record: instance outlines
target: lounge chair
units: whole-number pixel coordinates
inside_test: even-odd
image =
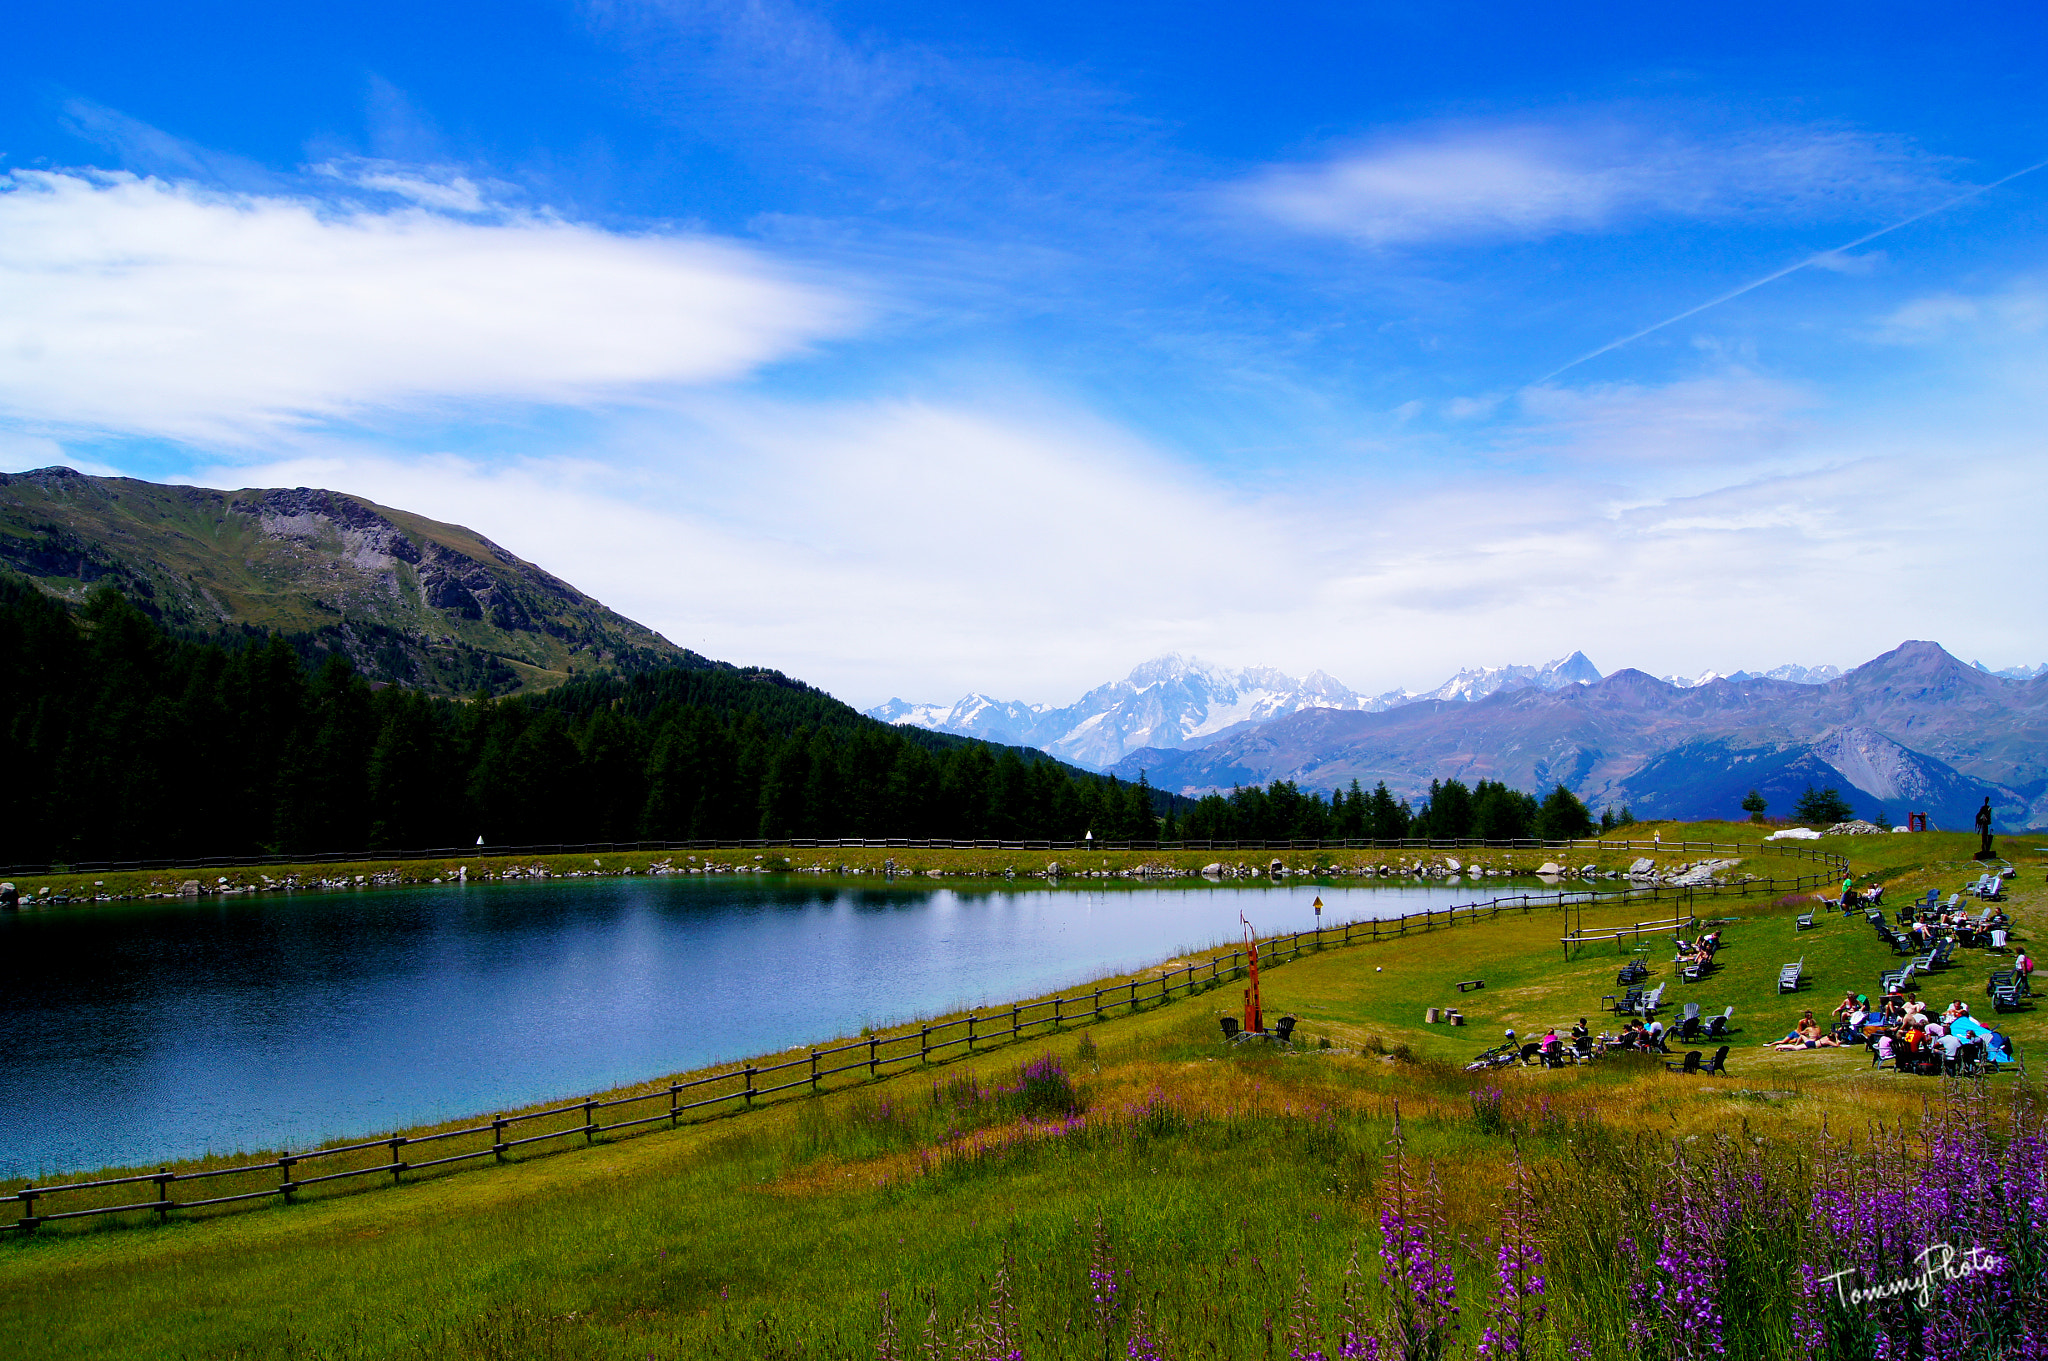
[[[1725,1060],[1730,1050],[1729,1046],[1723,1045],[1718,1048],[1707,1067],[1703,1071],[1703,1075],[1717,1075],[1726,1076]]]
[[[1657,988],[1643,995],[1640,1001],[1640,1014],[1646,1017],[1653,1015],[1660,1005],[1662,995],[1665,990],[1666,984],[1660,984]]]
[[[1297,1021],[1296,1017],[1290,1015],[1281,1017],[1277,1023],[1274,1034],[1274,1038],[1282,1042],[1289,1042]]]
[[[1235,1039],[1240,1032],[1240,1023],[1236,1018],[1228,1016],[1219,1017],[1222,1033],[1226,1041]]]
[[[1902,969],[1880,973],[1880,986],[1884,994],[1889,995],[1902,993],[1906,991],[1916,972],[1916,966],[1910,963]]]
[[[1782,967],[1778,979],[1778,993],[1796,993],[1801,985],[1803,974],[1803,955],[1800,960]]]
[[[1732,1005],[1727,1007],[1723,1014],[1708,1018],[1704,1034],[1709,1038],[1721,1038],[1730,1033],[1731,1023],[1735,1009]]]
[[[1700,1071],[1701,1052],[1696,1050],[1686,1052],[1682,1063],[1673,1063],[1667,1062],[1664,1066],[1668,1072],[1676,1072],[1697,1075]]]
[[[1571,1051],[1575,1059],[1579,1062],[1590,1062],[1594,1056],[1591,1036],[1576,1036],[1572,1042]]]
[[[1683,1043],[1690,1043],[1698,1038],[1701,1028],[1701,1020],[1696,1014],[1684,1018],[1679,1024],[1676,1034],[1679,1041]]]
[[[1628,988],[1625,994],[1618,999],[1613,995],[1606,995],[1601,1000],[1601,1009],[1619,1014],[1634,1014],[1641,1001],[1643,989],[1638,986]]]
[[[1796,918],[1795,931],[1798,932],[1813,928],[1815,924],[1815,912],[1809,911],[1800,915]],[[1830,907],[1836,905],[1831,903]]]

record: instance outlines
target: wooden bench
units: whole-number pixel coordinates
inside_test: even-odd
[[[1475,980],[1458,981],[1455,986],[1461,994],[1484,987],[1483,980]]]

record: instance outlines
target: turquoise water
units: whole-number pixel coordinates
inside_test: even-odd
[[[0,929],[0,1176],[143,1164],[202,1153],[289,1147],[582,1094],[729,1059],[744,1058],[961,1006],[1011,1001],[1238,937],[1242,911],[1263,935],[1311,928],[1313,897],[1323,897],[1326,923],[1399,915],[1512,891],[1504,885],[1351,888],[1317,884],[1176,888],[1025,888],[997,892],[764,879],[630,878],[261,896],[4,915]]]

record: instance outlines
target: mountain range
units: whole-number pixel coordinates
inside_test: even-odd
[[[177,634],[201,639],[246,630],[283,633],[309,661],[340,652],[366,677],[443,694],[501,693],[550,687],[581,673],[707,663],[471,530],[336,492],[309,488],[225,491],[83,475],[64,466],[0,476],[0,565],[27,577],[47,593],[75,603],[101,582],[115,586],[156,622]]]
[[[1109,769],[1130,779],[1143,771],[1156,786],[1188,794],[1284,779],[1323,789],[1382,781],[1411,801],[1425,794],[1431,778],[1492,779],[1534,791],[1562,783],[1593,807],[1627,805],[1640,817],[1736,817],[1742,795],[1754,787],[1783,815],[1806,786],[1836,786],[1864,813],[1926,811],[1939,826],[1964,827],[1987,795],[2001,827],[2048,824],[2048,673],[2024,680],[1995,676],[1956,659],[1935,643],[1913,641],[1821,684],[1732,676],[1683,687],[1628,669],[1582,685],[1503,688],[1477,701],[1424,700],[1373,713],[1308,708],[1193,749],[1158,747],[1130,752]]]
[[[1038,748],[1080,765],[1102,770],[1138,749],[1195,749],[1305,709],[1376,713],[1425,700],[1471,702],[1501,691],[1530,687],[1545,690],[1598,680],[1601,674],[1581,652],[1542,665],[1464,669],[1431,691],[1394,690],[1374,696],[1358,695],[1319,670],[1299,679],[1270,668],[1227,669],[1171,653],[1140,664],[1126,678],[1096,687],[1068,706],[1049,707],[970,694],[949,707],[892,699],[865,712],[883,721]]]

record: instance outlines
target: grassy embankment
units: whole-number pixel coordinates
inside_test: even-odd
[[[1564,1232],[1626,1221],[1647,1173],[1693,1142],[1742,1132],[1763,1142],[1772,1176],[1797,1166],[1824,1118],[1858,1132],[1868,1120],[1911,1121],[1937,1083],[1871,1072],[1855,1053],[1772,1054],[1755,1046],[1848,988],[1867,991],[1891,956],[1857,918],[1794,934],[1795,904],[1727,900],[1725,967],[1687,995],[1714,1009],[1733,1003],[1742,1029],[1726,1080],[1686,1081],[1639,1062],[1468,1077],[1455,1066],[1509,1024],[1523,1033],[1588,1014],[1613,987],[1614,947],[1563,959],[1557,911],[1303,957],[1267,974],[1268,1011],[1299,1014],[1307,1044],[1291,1056],[1220,1045],[1214,1015],[1235,1010],[1236,985],[1026,1044],[726,1119],[390,1189],[153,1227],[50,1231],[0,1245],[0,1347],[12,1355],[235,1355],[676,1356],[873,1355],[880,1294],[889,1292],[912,1350],[931,1310],[945,1335],[987,1298],[1006,1249],[1015,1259],[1007,1278],[1034,1356],[1104,1354],[1087,1268],[1105,1250],[1182,1354],[1283,1355],[1302,1271],[1309,1273],[1323,1324],[1332,1324],[1351,1246],[1364,1236],[1363,1295],[1375,1305],[1372,1218],[1386,1188],[1385,1152],[1398,1102],[1412,1166],[1436,1159],[1469,1304],[1490,1257],[1478,1236],[1497,1222],[1514,1137],[1539,1179],[1552,1230],[1554,1347],[1582,1332],[1602,1355],[1620,1354],[1613,1239]],[[1846,842],[1859,870],[1886,878],[1893,899],[1965,881],[1969,838],[1936,834]],[[1031,1124],[1010,1093],[1020,1061],[1053,1053],[1080,1084],[1085,1120]],[[2025,860],[2010,909],[2031,936],[2048,898]],[[1799,1000],[1775,994],[1777,966],[1804,954],[1811,985]],[[1955,995],[1980,999],[1985,962],[1974,953],[1952,974]],[[1421,1024],[1424,1006],[1458,1003],[1474,1021],[1462,1031]],[[2048,1032],[2038,1016],[2002,1018],[2024,1054]],[[1782,1305],[1764,1304],[1758,1346],[1783,1328]],[[1586,913],[1589,927],[1638,915],[1611,908]],[[1476,976],[1486,988],[1460,997],[1451,985]]]
[[[466,867],[471,882],[508,878],[621,877],[659,872],[729,874],[881,875],[889,866],[899,875],[978,878],[1045,877],[1055,865],[1065,878],[1105,875],[1116,878],[1194,877],[1213,862],[1246,875],[1263,875],[1276,858],[1293,874],[1322,872],[1345,877],[1403,871],[1419,863],[1442,868],[1448,859],[1501,876],[1530,874],[1551,859],[1573,870],[1592,864],[1603,874],[1624,868],[1644,852],[1623,843],[1648,843],[1661,832],[1671,840],[1754,844],[1759,830],[1748,823],[1639,823],[1606,837],[1612,846],[1595,849],[1589,843],[1565,850],[1383,850],[1212,851],[1208,850],[1032,851],[863,847],[816,849],[653,851],[512,856],[487,855],[143,871],[99,871],[14,878],[25,899],[60,898],[73,907],[101,901],[177,895],[187,881],[196,882],[204,895],[411,886],[448,882]],[[1757,873],[1786,876],[1788,860],[1752,860],[1747,868]],[[1653,853],[1662,866],[1705,857],[1705,853]]]

